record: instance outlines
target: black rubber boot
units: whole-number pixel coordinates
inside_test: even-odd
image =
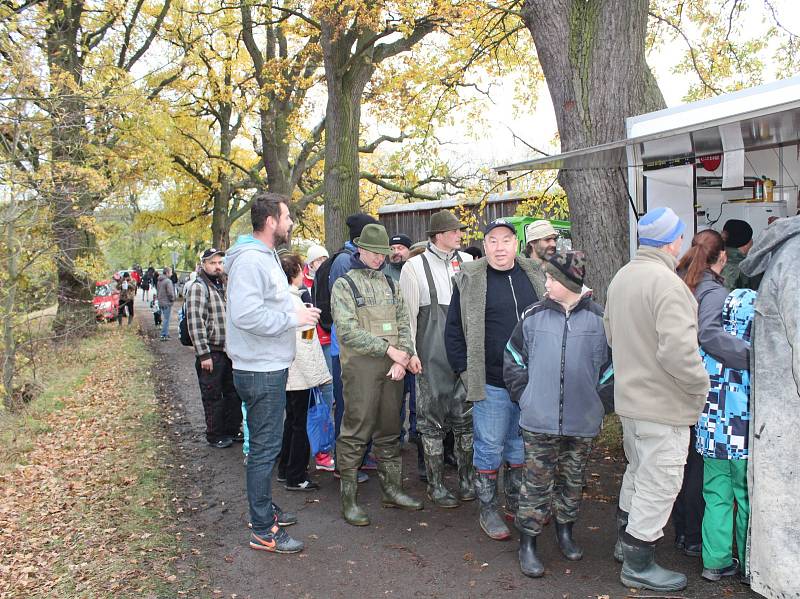
[[[459,490],[458,497],[460,501],[472,501],[476,499],[475,486],[474,481],[475,475],[475,471],[473,463],[473,437],[471,433],[469,434],[461,434],[455,436],[455,444],[454,448],[456,457],[458,464]]]
[[[446,487],[444,483],[444,471],[443,448],[442,440],[428,436],[423,436],[423,446],[425,450],[425,460],[428,484],[427,487],[427,498],[437,506],[448,509],[456,508],[460,505],[457,499]]]
[[[475,483],[476,494],[480,502],[480,509],[479,522],[482,529],[489,537],[495,540],[507,540],[510,536],[510,532],[498,510],[497,499],[497,471],[487,472],[476,472]]]
[[[655,563],[655,542],[640,541],[626,532],[622,536],[621,542],[624,560],[620,576],[621,583],[629,588],[644,589],[662,592],[683,590],[687,585],[687,579],[684,574],[666,569]]]
[[[419,480],[423,482],[428,482],[427,473],[424,456],[424,451],[421,436],[417,435],[414,440],[417,447],[417,468],[418,472]]]
[[[581,559],[583,555],[583,550],[575,542],[573,536],[573,522],[562,524],[557,522],[555,527],[558,543],[562,553],[568,560],[577,561]]]
[[[618,507],[616,517],[617,538],[614,549],[613,555],[615,560],[620,563],[623,563],[623,556],[621,538],[622,534],[624,533],[628,523],[629,513],[624,511]]]
[[[370,523],[369,518],[365,511],[357,504],[357,497],[358,485],[356,475],[357,470],[351,469],[340,471],[341,479],[340,486],[342,515],[346,522],[355,526],[366,526]]]
[[[520,541],[518,555],[521,572],[527,577],[536,578],[541,577],[544,573],[544,567],[536,553],[536,541],[537,537],[520,531]]]
[[[505,511],[508,519],[512,521],[515,517],[519,506],[519,495],[524,471],[524,467],[520,465],[513,467],[506,463],[503,476],[505,500]]]
[[[457,469],[457,461],[454,450],[455,440],[454,433],[450,430],[444,440],[444,464]]]
[[[411,497],[404,492],[402,486],[402,481],[401,464],[398,457],[398,461],[388,461],[379,459],[377,470],[382,493],[382,503],[383,507],[406,509],[407,510],[420,510],[424,508],[422,502]]]

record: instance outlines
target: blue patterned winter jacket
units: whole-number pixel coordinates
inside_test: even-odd
[[[705,457],[720,459],[747,459],[750,415],[750,370],[727,368],[719,361],[701,348],[700,352],[710,377],[710,390],[702,413],[697,424],[696,451]],[[722,312],[722,324],[726,332],[750,343],[756,293],[748,289],[737,289],[730,293],[725,300]]]

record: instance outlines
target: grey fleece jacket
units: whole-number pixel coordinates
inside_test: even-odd
[[[564,307],[548,298],[536,303],[525,310],[506,346],[504,357],[504,377],[511,399],[520,405],[520,427],[530,432],[588,438],[598,435],[604,414],[604,409],[597,390],[601,370],[609,361],[609,349],[604,332],[602,308],[588,297],[583,297],[570,313],[566,313]]]
[[[225,259],[225,270],[228,274],[228,299],[226,321],[226,349],[235,369],[256,372],[272,372],[288,368],[294,360],[296,351],[295,330],[297,323],[294,305],[287,280],[275,250],[249,235],[240,237],[236,244],[227,252]]]
[[[694,294],[698,304],[698,339],[700,347],[727,367],[742,370],[749,370],[749,344],[743,340],[726,332],[723,328],[722,321],[722,312],[725,300],[729,293],[728,289],[724,286],[722,278],[708,269],[703,273],[703,278],[696,288]]]

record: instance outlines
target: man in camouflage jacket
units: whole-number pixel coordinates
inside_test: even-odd
[[[388,234],[380,224],[367,224],[354,242],[358,250],[351,258],[349,271],[337,279],[332,289],[331,306],[339,344],[344,394],[347,398],[336,454],[341,480],[342,512],[345,520],[352,525],[367,526],[370,519],[357,503],[357,471],[368,443],[372,438],[374,454],[378,461],[383,506],[419,510],[423,505],[402,491],[399,436],[401,427],[400,416],[404,377],[407,370],[416,374],[421,366],[415,355],[408,314],[402,298],[394,282],[380,271],[386,257],[390,252]]]

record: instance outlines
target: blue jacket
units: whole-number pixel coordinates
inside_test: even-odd
[[[337,279],[348,272],[352,268],[351,261],[358,249],[352,241],[348,241],[344,243],[344,247],[347,251],[340,254],[334,259],[329,272],[329,285],[328,289],[332,290],[333,286]],[[331,331],[331,335],[330,352],[333,357],[339,356],[339,346],[334,324]]]
[[[700,352],[710,379],[710,390],[696,428],[696,451],[705,457],[720,459],[747,459],[749,450],[748,445],[750,414],[749,400],[751,388],[749,370],[730,368],[701,348]],[[725,300],[722,311],[722,326],[726,333],[750,343],[756,293],[748,289],[737,289],[730,293]]]
[[[520,403],[520,427],[531,432],[555,435],[582,437],[593,437],[598,434],[605,412],[597,389],[601,371],[609,359],[609,349],[604,330],[602,308],[586,296],[567,314],[561,305],[547,298],[525,310],[506,346],[504,358],[504,374],[506,385],[512,400]]]

